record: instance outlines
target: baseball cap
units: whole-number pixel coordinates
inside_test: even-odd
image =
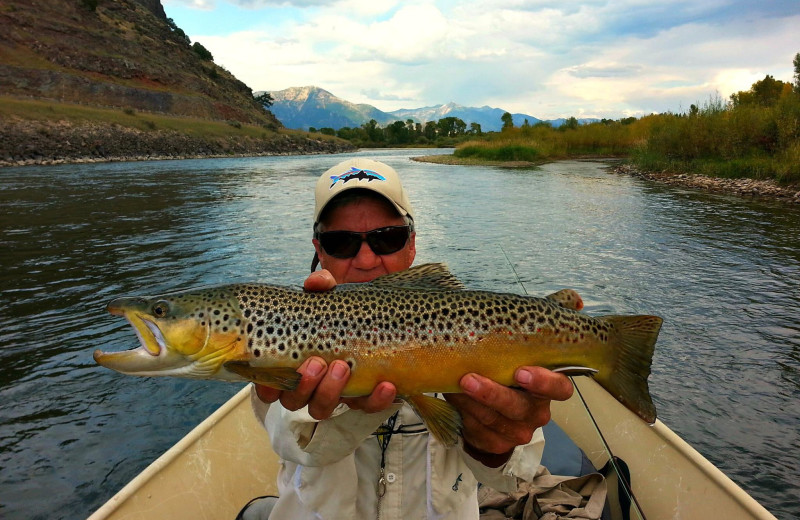
[[[315,190],[315,200],[314,223],[317,223],[322,212],[326,206],[334,197],[347,190],[357,188],[370,190],[383,196],[395,207],[401,216],[407,216],[414,220],[413,209],[397,173],[392,167],[380,162],[364,158],[355,158],[344,161],[329,169],[318,179]]]

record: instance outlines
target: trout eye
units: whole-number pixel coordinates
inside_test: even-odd
[[[160,318],[164,318],[168,314],[169,308],[167,302],[163,301],[159,301],[154,305],[152,309],[152,313],[155,317]]]

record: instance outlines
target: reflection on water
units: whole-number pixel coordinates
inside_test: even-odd
[[[302,282],[311,260],[312,189],[317,176],[343,156],[288,157],[130,163],[0,169],[0,516],[7,518],[83,518],[238,389],[238,384],[125,377],[97,367],[90,356],[94,349],[121,350],[135,346],[127,324],[105,314],[104,303],[114,296],[236,281]],[[597,162],[564,162],[521,171],[422,164],[408,161],[415,151],[373,151],[402,172],[418,216],[418,262],[446,261],[468,286],[503,291],[545,294],[569,285],[582,293],[589,314],[654,312],[666,318],[650,383],[661,418],[780,518],[798,515],[796,455],[800,446],[800,213],[796,208],[667,188],[606,173]]]

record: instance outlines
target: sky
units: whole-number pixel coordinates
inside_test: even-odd
[[[559,0],[408,0],[161,0],[168,17],[213,54],[214,60],[256,91],[277,91],[291,87],[318,86],[349,102],[370,104],[384,111],[425,107],[453,102],[465,106],[488,106],[545,119],[574,116],[616,119],[665,112],[679,113],[748,88],[768,74],[782,81],[793,82],[793,58],[800,50],[800,0],[591,0],[581,1]]]

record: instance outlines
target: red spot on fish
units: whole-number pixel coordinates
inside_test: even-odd
[[[473,331],[472,330],[469,334],[471,338],[472,337],[475,336],[475,332]]]

